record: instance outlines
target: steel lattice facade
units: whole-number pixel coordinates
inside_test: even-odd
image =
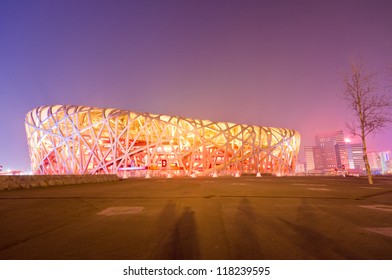
[[[300,136],[295,130],[289,129],[243,125],[226,122],[219,122],[145,113],[139,113],[116,109],[79,106],[59,105],[55,106],[45,106],[34,109],[27,114],[25,123],[33,174],[117,174],[121,176],[136,174],[162,174],[183,175],[195,173],[206,175],[210,174],[257,173],[292,174],[295,169],[300,142]]]

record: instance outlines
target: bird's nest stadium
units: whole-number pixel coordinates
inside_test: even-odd
[[[32,110],[26,115],[25,124],[33,174],[117,174],[122,177],[139,176],[214,175],[253,174],[268,173],[286,175],[294,173],[300,144],[300,134],[294,130],[289,129],[237,124],[226,122],[218,122],[157,114],[133,112],[119,109],[64,105],[44,106]]]

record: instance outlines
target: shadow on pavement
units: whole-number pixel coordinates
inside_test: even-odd
[[[188,260],[197,259],[201,258],[200,254],[199,243],[197,232],[197,227],[194,215],[194,211],[189,207],[184,208],[179,218],[176,221],[176,205],[171,201],[169,201],[163,210],[158,221],[156,245],[154,247],[148,258],[153,259],[179,260],[183,259]]]
[[[288,232],[292,231],[294,235],[292,239],[292,243],[303,250],[307,256],[306,259],[355,259],[359,257],[357,256],[342,246],[342,244],[338,244],[335,240],[325,235],[319,227],[320,222],[315,214],[320,212],[320,210],[313,207],[309,204],[307,199],[303,198],[301,200],[301,204],[297,209],[297,219],[296,223],[291,222],[283,219],[279,219],[287,228]]]
[[[233,242],[231,255],[233,259],[263,259],[263,254],[261,246],[258,239],[257,230],[255,227],[255,223],[257,219],[257,217],[254,211],[248,198],[242,198],[238,207],[235,222],[236,223],[235,227],[237,230],[235,236],[236,238],[231,242]]]

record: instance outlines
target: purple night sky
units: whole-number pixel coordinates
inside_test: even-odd
[[[0,96],[1,100],[0,121],[0,164],[5,168],[28,170],[30,166],[24,123],[26,113],[37,106],[45,105],[66,104],[121,108],[135,111],[157,113],[212,120],[297,129],[302,137],[301,147],[314,144],[314,135],[320,132],[343,129],[350,115],[339,96],[343,88],[343,75],[348,69],[349,56],[360,54],[371,69],[380,72],[380,90],[392,82],[384,72],[387,65],[392,62],[392,0],[348,1],[232,1],[202,0],[166,1],[101,1],[93,0],[37,1],[1,0],[0,5]],[[392,149],[392,129],[388,128],[369,140],[370,150]]]

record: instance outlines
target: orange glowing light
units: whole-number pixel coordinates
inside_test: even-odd
[[[200,174],[204,175],[219,174],[225,175],[243,173],[259,173],[290,174],[294,172],[300,144],[300,135],[295,130],[289,129],[235,124],[227,122],[219,122],[128,111],[118,109],[63,105],[45,106],[34,109],[27,114],[25,122],[33,174],[117,174],[121,176],[131,176],[135,174],[150,176],[160,172],[167,172],[170,176]]]

